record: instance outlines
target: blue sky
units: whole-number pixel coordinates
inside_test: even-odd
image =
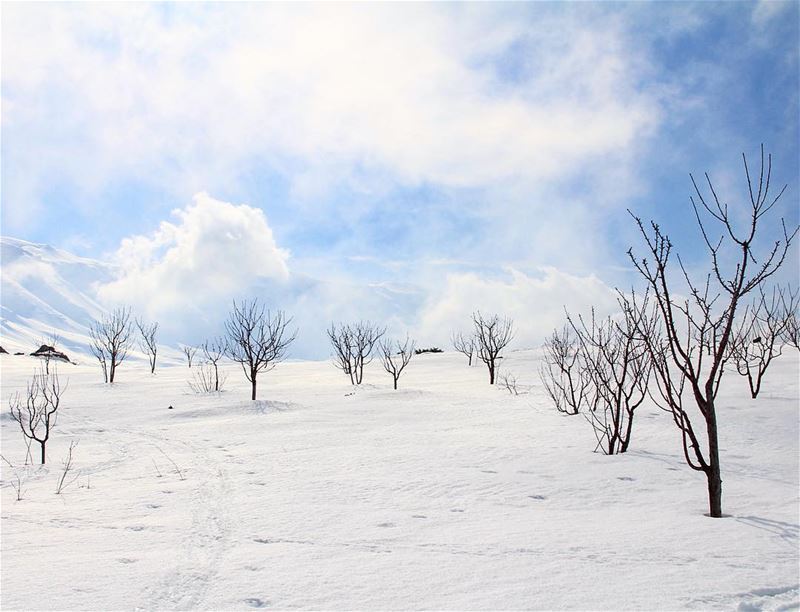
[[[133,271],[109,295],[128,301],[143,277],[181,279],[195,287],[204,283],[169,268],[168,252],[185,253],[180,240],[198,240],[221,251],[213,258],[241,268],[236,245],[216,246],[213,227],[225,227],[226,203],[261,210],[269,233],[264,259],[286,265],[289,277],[273,277],[280,265],[257,265],[228,291],[245,295],[265,281],[285,283],[272,297],[301,312],[309,286],[326,286],[327,317],[379,316],[441,342],[435,331],[456,325],[474,306],[463,301],[501,288],[483,307],[523,314],[542,303],[585,305],[553,288],[565,284],[629,284],[625,252],[637,239],[626,209],[660,220],[688,261],[703,261],[689,207],[689,172],[708,172],[732,202],[744,196],[740,153],[756,158],[761,141],[774,156],[773,179],[789,185],[780,210],[790,223],[798,223],[800,5],[796,2],[403,4],[396,5],[148,4],[4,4],[2,29],[2,234],[62,247],[83,256],[120,260]],[[177,298],[159,306],[155,297],[144,300],[151,316],[164,318],[183,306]],[[533,342],[552,321],[544,320],[522,336]],[[361,312],[341,297],[361,291]],[[798,278],[795,252],[785,278]],[[204,228],[207,234],[191,237],[188,228]],[[159,233],[164,222],[177,229]]]

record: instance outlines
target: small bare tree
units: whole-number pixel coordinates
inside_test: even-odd
[[[77,480],[80,475],[79,471],[73,478],[68,478],[73,467],[73,452],[78,443],[76,440],[71,440],[67,455],[62,463],[62,472],[57,482],[57,485],[55,493],[58,495],[62,493],[64,489]]]
[[[782,234],[758,255],[754,252],[760,221],[775,205],[785,190],[785,186],[774,198],[770,196],[771,155],[765,166],[763,145],[761,151],[761,169],[755,186],[751,179],[745,155],[743,159],[749,194],[749,205],[745,206],[747,220],[742,228],[734,221],[739,217],[720,201],[709,177],[705,175],[709,194],[704,195],[690,174],[697,200],[691,198],[694,214],[710,258],[710,270],[699,283],[693,280],[678,256],[679,275],[671,276],[669,266],[673,244],[659,226],[652,221],[648,230],[640,218],[633,216],[646,246],[647,256],[638,260],[629,249],[630,259],[651,290],[659,315],[660,334],[649,335],[647,344],[653,360],[655,377],[662,406],[670,412],[681,434],[684,457],[690,467],[706,475],[710,517],[722,517],[722,486],[716,401],[735,328],[734,324],[744,297],[764,284],[783,264],[798,229],[789,233],[782,222]],[[686,385],[691,392],[690,396],[699,411],[705,432],[695,430],[688,403],[680,393]],[[674,287],[682,279],[688,289],[688,298],[680,298]],[[710,237],[709,223],[719,223],[720,239]],[[632,296],[628,307],[636,309],[640,306]],[[729,255],[736,263],[731,269],[726,265]],[[728,244],[732,247],[728,254],[721,249]],[[705,438],[705,451],[700,443]]]
[[[47,347],[50,349],[41,353],[40,357],[45,364],[45,372],[49,373],[50,362],[53,356],[53,352],[56,351],[56,347],[61,340],[61,336],[54,330],[51,330],[45,337],[39,340],[39,345]]]
[[[740,375],[747,378],[752,398],[756,399],[760,391],[763,378],[772,360],[782,354],[782,339],[791,320],[783,314],[785,306],[792,311],[796,308],[796,296],[792,295],[786,296],[784,289],[774,288],[770,299],[765,295],[763,288],[759,287],[759,296],[745,309],[729,345],[732,358]]]
[[[785,319],[786,323],[781,339],[783,343],[800,350],[800,325],[798,321],[798,305],[800,305],[800,289],[796,290],[792,290],[790,286],[783,291],[781,316]]]
[[[451,337],[451,341],[453,346],[456,351],[465,355],[468,359],[468,366],[472,366],[473,357],[475,350],[475,337],[471,335],[465,337],[462,332],[454,332]]]
[[[385,333],[386,329],[368,321],[361,321],[354,324],[332,324],[327,333],[335,353],[334,364],[350,377],[351,384],[358,385],[362,384],[364,366],[372,362],[374,349]]]
[[[654,334],[655,318],[646,296],[640,310],[632,311],[623,307],[623,316],[621,320],[615,320],[610,317],[598,322],[593,311],[588,321],[579,316],[577,321],[568,316],[568,321],[577,337],[581,356],[581,365],[590,384],[593,401],[590,409],[584,411],[583,415],[592,426],[599,448],[604,454],[611,455],[627,452],[631,440],[635,411],[647,396],[648,384],[652,368],[651,359],[643,333]]]
[[[201,346],[202,351],[205,361],[213,367],[214,379],[213,391],[220,391],[222,382],[219,372],[219,363],[226,353],[227,349],[227,339],[218,337],[212,340],[206,340]]]
[[[472,316],[474,327],[475,344],[478,358],[486,365],[489,372],[489,384],[495,384],[498,366],[497,362],[501,357],[500,353],[506,348],[513,338],[513,321],[509,318],[501,318],[496,314],[486,317],[477,310]]]
[[[227,378],[225,374],[220,375],[217,369],[210,363],[201,363],[193,369],[192,378],[188,383],[191,390],[197,394],[204,394],[215,393],[221,391]]]
[[[273,314],[255,300],[249,302],[245,300],[238,304],[234,301],[233,308],[225,325],[228,340],[226,348],[228,357],[241,365],[247,379],[251,384],[252,390],[251,399],[256,400],[258,374],[273,369],[277,363],[284,359],[289,345],[295,340],[297,331],[289,332],[288,327],[292,319],[287,317],[283,311],[278,311]]]
[[[547,393],[558,411],[568,415],[575,415],[586,409],[594,410],[598,400],[597,394],[593,392],[588,370],[581,359],[580,343],[571,325],[565,325],[560,331],[556,330],[545,340],[543,361],[540,368],[540,378]]]
[[[89,348],[101,364],[104,371],[104,377],[109,384],[114,382],[117,367],[123,362],[127,355],[131,340],[132,328],[130,320],[131,313],[130,308],[121,307],[116,309],[110,314],[93,323],[90,329],[91,344]]]
[[[182,351],[187,358],[188,366],[191,369],[193,361],[198,349],[195,347],[187,345],[182,345],[181,348]]]
[[[398,389],[398,381],[403,371],[409,363],[414,354],[415,344],[407,335],[403,344],[389,340],[385,340],[380,343],[379,352],[381,363],[386,372],[392,376],[394,389]]]
[[[55,367],[51,373],[41,370],[28,382],[26,396],[23,402],[18,392],[10,398],[10,409],[12,417],[18,424],[24,436],[40,445],[41,455],[41,465],[46,463],[46,444],[57,421],[57,412],[66,386],[62,387],[58,374]]]
[[[142,320],[136,319],[136,325],[140,333],[140,348],[148,357],[152,375],[155,371],[158,348],[156,339],[156,335],[159,324],[156,322],[152,324],[147,324]]]

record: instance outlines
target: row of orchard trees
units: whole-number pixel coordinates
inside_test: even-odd
[[[271,312],[257,300],[234,302],[229,318],[224,323],[225,335],[205,341],[200,347],[204,360],[212,375],[201,374],[199,383],[205,391],[219,391],[222,381],[219,370],[221,358],[226,357],[241,365],[247,380],[251,383],[252,399],[256,399],[258,374],[268,371],[285,358],[288,347],[294,341],[297,332],[289,329],[292,320],[282,311]],[[90,326],[90,350],[101,365],[104,381],[108,383],[114,383],[117,368],[125,359],[136,338],[134,330],[138,330],[139,347],[148,356],[151,372],[155,372],[158,349],[156,335],[159,323],[148,324],[138,319],[132,319],[130,308],[119,307]],[[190,368],[198,347],[184,346],[183,350]]]
[[[786,344],[798,348],[797,291],[769,284],[785,261],[798,230],[789,231],[782,219],[777,237],[764,241],[765,218],[786,190],[770,195],[771,155],[765,160],[762,145],[760,171],[755,181],[743,155],[749,202],[740,212],[721,202],[707,174],[705,194],[691,176],[694,193],[690,203],[710,260],[705,274],[696,280],[674,251],[671,240],[656,223],[647,224],[632,214],[645,245],[644,257],[627,251],[646,288],[643,292],[617,292],[621,315],[602,319],[567,316],[566,324],[547,339],[541,374],[544,387],[558,410],[567,414],[583,414],[594,428],[599,448],[608,454],[623,453],[629,448],[636,409],[648,398],[669,414],[680,435],[681,447],[687,466],[706,475],[710,517],[722,517],[722,487],[718,427],[718,398],[728,364],[748,380],[750,397],[757,398],[765,372]]]

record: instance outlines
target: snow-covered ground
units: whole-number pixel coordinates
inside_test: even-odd
[[[613,458],[593,453],[594,437],[583,418],[558,415],[547,402],[537,380],[536,352],[511,352],[503,366],[517,374],[527,393],[515,396],[487,384],[485,368],[468,368],[459,354],[424,355],[413,361],[396,392],[374,362],[357,390],[328,362],[285,363],[260,379],[259,401],[250,403],[245,378],[232,367],[224,394],[200,397],[188,391],[186,366],[164,367],[151,377],[142,362],[124,362],[113,387],[102,384],[99,369],[90,364],[59,366],[69,383],[46,467],[25,468],[24,499],[17,502],[10,482],[16,470],[2,468],[2,609],[245,609],[254,607],[348,609],[789,609],[798,607],[799,558],[798,355],[792,350],[773,364],[759,400],[748,400],[742,380],[728,373],[720,409],[725,519],[706,518],[705,478],[684,465],[671,419],[649,406],[640,410],[630,453]],[[8,416],[8,396],[23,388],[36,363],[33,358],[2,355],[2,454],[17,466],[24,461],[24,446],[16,425]],[[61,462],[72,439],[78,441],[75,464],[79,477],[61,496],[54,493]]]

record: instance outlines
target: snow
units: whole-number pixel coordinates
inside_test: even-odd
[[[750,401],[743,380],[729,372],[719,404],[726,519],[707,518],[705,478],[683,464],[677,433],[667,415],[648,405],[639,410],[630,453],[612,458],[593,453],[594,437],[583,418],[561,416],[549,405],[537,380],[538,351],[510,352],[502,367],[516,374],[526,392],[518,396],[488,385],[486,371],[451,353],[416,356],[393,392],[390,378],[373,362],[357,390],[328,362],[284,363],[259,379],[259,402],[250,402],[245,377],[230,365],[226,391],[215,396],[192,395],[186,366],[163,367],[152,377],[142,362],[123,362],[114,386],[103,385],[98,366],[59,364],[61,375],[70,379],[59,421],[48,448],[50,464],[28,468],[23,501],[16,501],[7,464],[2,471],[2,609],[222,609],[279,608],[348,609],[788,609],[799,606],[798,495],[798,354],[791,350],[773,363],[760,398]],[[2,454],[15,465],[23,464],[24,448],[17,426],[7,415],[8,396],[23,387],[37,362],[33,358],[2,355]],[[60,495],[54,495],[60,465],[71,440],[79,440],[75,461],[78,479]]]

